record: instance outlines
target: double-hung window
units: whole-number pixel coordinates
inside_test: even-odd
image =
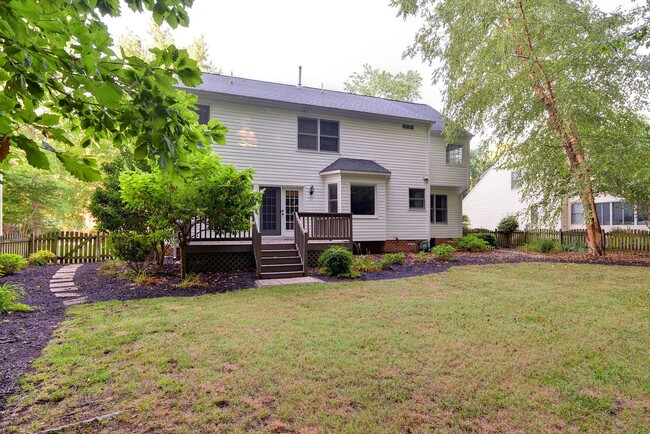
[[[463,166],[463,145],[449,144],[446,149],[446,164],[456,166]]]
[[[611,225],[611,220],[610,203],[608,202],[606,203],[596,203],[596,209],[598,218],[601,225]]]
[[[430,199],[431,201],[431,212],[430,219],[432,223],[448,223],[448,210],[447,195],[431,195]]]
[[[413,188],[409,188],[409,209],[425,209],[425,189]]]
[[[518,171],[515,171],[511,172],[511,190],[515,190],[521,188],[522,183],[521,176]]]
[[[339,122],[328,120],[312,118],[298,117],[298,149],[326,152],[339,152]]]
[[[634,225],[634,208],[631,206],[622,202],[612,202],[612,225]]]
[[[371,216],[375,215],[375,186],[351,185],[351,211],[353,215],[367,215]]]
[[[583,224],[584,222],[584,212],[583,205],[580,203],[572,203],[571,206],[571,224]]]

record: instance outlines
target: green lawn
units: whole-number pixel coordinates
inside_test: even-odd
[[[518,264],[453,268],[445,274],[399,280],[268,288],[191,298],[164,298],[133,302],[112,302],[74,307],[41,358],[35,364],[36,372],[26,378],[22,400],[14,399],[5,426],[20,432],[31,432],[119,410],[124,414],[91,427],[101,432],[360,432],[444,431],[519,432],[646,432],[650,430],[650,268],[560,264]]]

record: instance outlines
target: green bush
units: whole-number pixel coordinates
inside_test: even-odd
[[[40,250],[31,254],[28,259],[29,264],[33,266],[44,266],[56,262],[56,255],[52,252],[48,250]]]
[[[0,254],[0,271],[5,275],[10,275],[27,267],[28,262],[23,256],[16,254]]]
[[[487,242],[491,247],[495,247],[497,246],[497,242],[496,237],[493,233],[485,232],[474,233],[473,235],[480,239],[481,239]]]
[[[123,261],[134,271],[138,274],[144,267],[145,263],[153,252],[152,244],[147,236],[131,231],[126,232],[115,232],[110,234],[107,238],[107,245],[109,250],[113,256]]]
[[[511,233],[515,231],[519,228],[519,224],[517,216],[513,215],[508,215],[501,220],[497,227],[497,231],[504,233]]]
[[[16,302],[24,295],[24,289],[19,285],[10,283],[6,283],[0,286],[0,314],[6,314],[10,312],[31,312],[33,309],[25,304]]]
[[[405,259],[405,254],[401,252],[397,253],[393,253],[385,254],[379,264],[380,268],[383,270],[391,268],[394,265],[399,265],[403,263]]]
[[[352,270],[353,260],[353,255],[351,251],[345,248],[339,246],[335,246],[327,249],[319,256],[319,266],[323,269],[325,274],[331,276],[350,277],[354,277],[354,274]]]
[[[450,261],[454,259],[454,255],[456,250],[453,246],[446,244],[443,244],[436,246],[432,249],[432,253],[435,258],[441,260],[446,261]]]
[[[579,241],[576,240],[570,243],[562,243],[561,245],[561,249],[566,252],[583,253],[587,251],[587,248],[585,244],[579,242]]]
[[[352,270],[357,273],[374,272],[379,270],[379,264],[372,259],[364,256],[354,256],[353,261]]]
[[[484,240],[479,238],[474,235],[467,235],[457,240],[457,244],[462,250],[474,252],[480,252],[488,250],[490,247],[489,243]]]
[[[430,255],[425,251],[420,251],[420,252],[416,254],[415,259],[414,257],[415,262],[422,263],[426,263],[429,261],[430,257]]]
[[[532,243],[525,244],[521,249],[534,252],[547,253],[556,253],[562,250],[562,245],[550,239],[542,238]]]

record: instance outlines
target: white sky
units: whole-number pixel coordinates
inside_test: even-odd
[[[214,65],[222,69],[224,74],[233,74],[240,77],[297,85],[298,65],[303,66],[303,85],[343,91],[344,81],[354,72],[361,72],[364,63],[395,73],[412,69],[419,71],[423,77],[422,102],[442,110],[441,92],[431,84],[432,69],[419,58],[402,60],[402,53],[412,42],[421,22],[414,17],[405,21],[397,16],[397,9],[389,6],[389,0],[330,0],[326,2],[311,0],[244,0],[234,1],[196,0],[190,11],[190,26],[172,31],[178,47],[185,45],[202,32],[210,46],[211,59]],[[123,7],[123,15],[117,19],[106,19],[107,24],[115,39],[130,29],[146,39],[150,15],[138,15]],[[631,0],[595,0],[603,10],[610,11],[618,6],[629,4]]]

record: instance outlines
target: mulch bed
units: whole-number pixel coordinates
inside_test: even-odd
[[[644,255],[609,253],[604,257],[595,259],[580,253],[568,253],[546,254],[528,252],[512,249],[499,249],[486,252],[458,252],[454,261],[446,262],[432,260],[427,263],[416,263],[414,254],[407,254],[403,264],[393,266],[391,269],[368,273],[362,273],[361,277],[353,280],[362,280],[366,281],[412,277],[443,272],[453,266],[470,265],[482,265],[504,263],[537,262],[584,263],[606,265],[617,265],[650,267],[650,255]],[[348,281],[352,279],[319,275],[318,269],[310,269],[309,275],[325,281]],[[367,255],[378,263],[383,255]]]
[[[27,295],[20,301],[33,307],[36,311],[29,313],[13,313],[0,316],[0,412],[4,409],[7,398],[18,389],[18,378],[28,369],[32,361],[40,355],[42,350],[50,339],[54,330],[63,319],[65,310],[63,303],[50,292],[48,284],[51,277],[62,266],[46,266],[42,267],[31,267],[13,275],[0,278],[0,285],[9,282],[21,284]]]
[[[113,300],[131,300],[144,299],[168,296],[183,297],[215,293],[221,293],[235,290],[254,287],[256,277],[254,271],[243,271],[224,273],[210,273],[202,274],[200,279],[203,285],[183,288],[177,286],[181,282],[179,264],[169,262],[162,270],[153,273],[151,284],[137,285],[131,281],[120,276],[119,272],[127,270],[122,266],[108,272],[98,268],[101,264],[86,264],[77,271],[75,281],[81,293],[88,297],[89,302],[93,302]]]

